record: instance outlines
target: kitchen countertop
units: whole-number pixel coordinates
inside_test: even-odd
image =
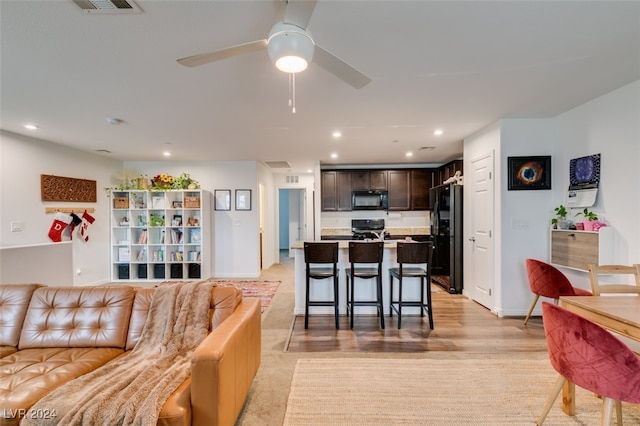
[[[317,242],[338,242],[339,249],[348,249],[350,241],[346,240],[323,240]],[[384,248],[395,249],[396,247],[396,243],[400,240],[384,240]],[[297,241],[292,244],[291,249],[304,249],[303,241]],[[358,242],[364,242],[367,240],[358,240]],[[370,241],[375,241],[374,239]]]

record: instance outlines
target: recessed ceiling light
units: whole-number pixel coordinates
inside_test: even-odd
[[[392,139],[392,143],[399,143],[399,140],[398,139],[394,139],[393,141]]]
[[[312,173],[313,172],[312,169],[307,169],[307,173]]]
[[[24,128],[31,130],[36,130],[40,127],[34,124],[26,124],[25,123]]]
[[[336,153],[332,153],[331,156],[331,158],[335,158],[334,159],[338,157],[338,154]]]
[[[404,155],[406,155],[406,157],[412,157],[413,155],[413,153],[412,152],[408,152]]]
[[[441,135],[443,134],[443,130],[441,129],[436,129],[433,134],[437,136]]]
[[[434,150],[435,148],[435,146],[422,146],[424,147],[420,147],[419,150]]]
[[[171,156],[171,153],[167,151],[163,152],[163,154],[166,158],[167,157]]]
[[[335,139],[337,139],[341,137],[342,135],[343,134],[339,131],[335,131],[332,133],[332,137]]]

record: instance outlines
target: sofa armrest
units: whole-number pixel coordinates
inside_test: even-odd
[[[236,308],[232,314],[210,333],[194,352],[191,363],[191,386],[192,426],[232,426],[238,417],[260,364],[261,352],[261,300],[245,298]]]

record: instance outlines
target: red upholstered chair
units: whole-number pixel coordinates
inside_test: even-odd
[[[549,264],[535,259],[526,259],[526,266],[530,287],[535,296],[524,322],[525,326],[526,325],[537,302],[540,296],[542,296],[554,299],[557,306],[560,296],[589,296],[592,294],[588,291],[573,287],[564,274],[556,268]]]
[[[544,301],[542,307],[544,328],[551,365],[560,375],[537,423],[542,425],[550,409],[565,383],[569,381],[580,387],[603,397],[602,425],[609,425],[614,401],[616,406],[618,424],[622,424],[621,401],[638,404],[640,400],[640,358],[626,345],[602,327],[572,312]]]

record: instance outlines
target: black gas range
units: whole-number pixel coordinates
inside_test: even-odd
[[[385,227],[385,223],[384,219],[353,219],[351,228],[352,230],[352,240],[378,239],[380,234],[380,233],[384,232]]]

